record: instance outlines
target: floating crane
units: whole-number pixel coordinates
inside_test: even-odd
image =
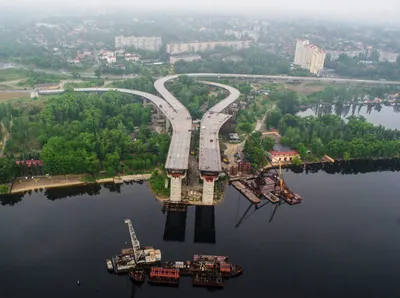
[[[132,224],[130,219],[125,219],[125,223],[128,225],[130,236],[134,254],[134,257],[135,263],[138,263],[140,258],[142,255],[142,251],[140,247],[140,243],[136,235]]]

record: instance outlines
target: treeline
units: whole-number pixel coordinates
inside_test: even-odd
[[[157,165],[165,162],[170,140],[168,134],[158,134],[150,130],[147,126],[151,119],[152,112],[150,107],[143,107],[136,97],[128,94],[117,92],[108,92],[101,95],[71,92],[49,99],[44,108],[33,115],[23,114],[13,118],[11,138],[7,147],[9,154],[32,150],[32,138],[36,139],[38,150],[42,149],[40,157],[44,164],[44,171],[51,174],[90,173],[95,175],[103,169],[112,174],[119,172],[139,171],[145,169],[152,169]]]
[[[122,88],[136,90],[142,91],[155,94],[156,92],[154,85],[155,80],[152,76],[149,76],[145,77],[138,77],[138,78],[122,80],[118,81],[114,81],[113,86],[118,88]]]
[[[172,82],[168,83],[167,87],[170,92],[187,108],[194,120],[195,119],[201,119],[205,111],[206,111],[228,95],[225,90],[215,87],[210,87],[206,85],[201,83],[190,77],[182,75],[176,80]],[[210,90],[212,91],[210,94]]]
[[[230,59],[222,59],[219,57],[211,57],[194,61],[193,62],[177,61],[174,65],[174,71],[177,73],[228,73],[251,74],[289,74],[290,70],[290,62],[280,56],[255,47],[253,48],[236,52],[231,55],[237,57]]]
[[[362,56],[352,58],[344,54],[342,54],[337,58],[339,59],[331,60],[328,54],[325,63],[326,68],[334,69],[336,74],[343,76],[356,78],[375,79],[400,80],[400,62],[399,57],[395,63],[384,62],[378,61],[378,57],[372,58],[367,58],[372,63],[365,63],[366,58]]]
[[[400,131],[396,130],[386,129],[382,126],[375,126],[367,121],[363,116],[358,117],[352,116],[347,118],[347,123],[337,115],[325,115],[318,117],[302,117],[286,114],[274,123],[282,135],[281,142],[297,149],[303,159],[308,157],[308,150],[311,150],[312,156],[319,157],[327,154],[335,158],[342,158],[346,159],[355,158],[365,158],[396,157],[400,155]]]
[[[384,98],[388,94],[394,93],[400,91],[399,87],[394,85],[388,86],[362,86],[336,85],[337,86],[328,85],[321,91],[313,93],[307,96],[307,102],[311,102],[340,103],[347,102],[353,100],[363,100],[364,96],[370,99],[374,99],[376,97],[380,98]]]
[[[33,87],[37,84],[48,83],[59,83],[61,79],[65,78],[67,78],[59,75],[50,74],[42,72],[27,71],[25,72],[24,72],[29,78],[18,83],[19,85],[23,86],[27,85]]]
[[[273,149],[274,145],[274,139],[268,137],[266,138],[262,138],[262,132],[257,131],[250,134],[245,143],[243,151],[245,157],[247,161],[248,161],[255,166],[258,167],[262,166],[266,164],[267,152]]]

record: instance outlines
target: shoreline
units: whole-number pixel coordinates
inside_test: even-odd
[[[110,178],[101,178],[91,181],[83,181],[81,180],[89,176],[83,174],[81,175],[63,175],[47,177],[45,176],[41,176],[34,178],[27,179],[22,178],[18,178],[14,179],[11,183],[11,189],[9,190],[9,194],[14,194],[38,190],[43,189],[60,188],[64,187],[83,186],[90,184],[98,184],[111,183],[120,184],[125,182],[129,182],[140,181],[148,180],[151,174],[126,175],[122,176],[117,176]]]

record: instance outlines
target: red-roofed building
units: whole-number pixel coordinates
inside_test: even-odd
[[[43,165],[42,161],[40,160],[26,160],[22,161],[16,161],[17,165],[24,165],[28,167],[31,167],[31,165],[36,166],[42,167]]]
[[[269,151],[269,157],[272,163],[277,163],[282,162],[284,163],[291,162],[294,157],[297,156],[298,156],[298,152],[294,150],[290,151]]]

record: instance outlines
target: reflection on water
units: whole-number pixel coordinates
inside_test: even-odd
[[[335,114],[345,119],[350,116],[364,116],[367,120],[375,125],[382,125],[388,128],[394,129],[396,128],[400,129],[400,124],[398,120],[398,115],[396,114],[400,112],[400,105],[390,106],[378,103],[374,104],[346,104],[338,103],[340,104],[330,105],[322,104],[309,107],[300,111],[298,115],[303,117],[308,116],[319,116],[327,114]]]
[[[320,171],[323,171],[329,174],[341,174],[345,175],[354,174],[374,172],[393,171],[400,171],[400,159],[381,159],[379,160],[363,160],[341,161],[337,161],[333,163],[316,164],[304,166],[292,167],[290,169],[286,169],[286,171],[291,171],[298,174],[303,173],[307,174],[310,173],[316,173]]]
[[[216,243],[215,216],[214,206],[196,206],[195,217],[195,227],[194,242],[197,243],[212,243],[210,244]]]
[[[164,232],[163,239],[165,241],[169,241],[184,242],[185,240],[186,226],[187,210],[183,210],[185,211],[167,211],[167,215],[166,219]]]

